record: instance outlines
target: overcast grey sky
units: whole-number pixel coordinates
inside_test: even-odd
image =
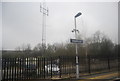
[[[118,3],[116,2],[47,2],[46,4],[49,9],[49,16],[46,17],[46,42],[51,44],[55,43],[59,43],[68,41],[71,37],[72,39],[74,35],[71,31],[74,27],[74,17],[78,12],[82,12],[82,14],[81,16],[77,18],[77,27],[84,38],[92,35],[95,31],[99,30],[109,36],[110,40],[111,38],[113,42],[118,42]],[[36,44],[43,42],[41,41],[42,39],[42,13],[40,13],[40,3],[38,2],[3,2],[2,5],[2,42],[3,46],[1,46],[5,49],[13,49],[17,47],[17,46],[21,46],[24,42],[24,44],[30,43],[33,48]]]

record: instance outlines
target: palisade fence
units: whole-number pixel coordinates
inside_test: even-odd
[[[20,58],[2,58],[2,81],[15,81],[19,80],[40,79],[49,79],[57,77],[57,78],[61,78],[70,77],[70,78],[75,77],[76,71],[76,66],[75,57],[68,57],[63,56],[59,57],[52,57],[48,58],[40,57],[36,57]],[[118,64],[118,59],[116,58],[100,58],[82,57],[84,58],[79,58],[79,64],[80,72],[80,76],[83,76],[83,74],[89,74],[97,72],[101,72],[108,71],[117,70]]]

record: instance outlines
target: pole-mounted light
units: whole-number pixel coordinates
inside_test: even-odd
[[[76,42],[75,46],[76,46],[75,50],[76,48],[76,78],[79,79],[79,63],[78,59],[79,61],[78,56],[78,47]],[[77,41],[77,32],[80,30],[77,30],[76,25],[76,17],[78,17],[83,14],[80,12],[77,14],[76,14],[74,19],[75,21],[75,30],[74,28],[72,32],[76,31],[75,32],[75,38]]]
[[[75,18],[83,14],[80,12],[79,13],[75,15]]]

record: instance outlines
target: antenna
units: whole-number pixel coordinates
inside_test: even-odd
[[[45,51],[46,47],[46,16],[48,16],[48,7],[46,10],[46,4],[44,0],[41,6],[41,2],[40,5],[40,12],[41,12],[43,16],[42,17],[42,46]]]

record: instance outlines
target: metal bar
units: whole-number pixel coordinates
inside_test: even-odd
[[[15,81],[16,81],[17,77],[16,72],[17,72],[16,65],[16,60],[18,59],[14,58],[13,62],[14,66],[13,64],[14,68],[15,72],[14,70],[15,74],[14,72],[14,77]]]
[[[52,77],[52,56],[51,59],[51,67],[50,65],[51,71],[50,69],[51,73],[51,79]]]
[[[20,75],[20,80],[22,80],[22,76],[21,78],[22,73],[21,72],[22,68],[21,67],[22,67],[21,62],[21,57],[19,61],[20,62],[20,72],[19,77]]]
[[[27,65],[27,67],[28,69],[28,57],[25,59],[27,60],[27,64],[26,64],[25,68],[26,72],[25,71],[26,75],[25,78],[28,79],[28,71],[26,68]]]
[[[17,62],[17,81],[19,80],[19,71],[20,73],[19,61],[20,59],[18,57]]]
[[[60,68],[59,73],[59,78],[61,78],[61,57],[59,55],[59,70]]]
[[[108,56],[108,69],[110,72],[110,58]]]
[[[7,78],[5,77],[6,75],[6,69],[5,71],[6,65],[6,59],[4,59],[4,67],[3,65],[4,69],[4,80]]]
[[[39,63],[40,61],[40,77],[42,78],[43,71],[42,68],[42,59],[41,57]]]
[[[24,77],[24,70],[25,72],[24,68],[25,62],[25,58],[23,58],[21,62],[22,64],[21,68],[22,66],[22,77],[21,75],[23,81]]]
[[[43,58],[44,60],[44,65],[43,63],[44,71],[44,80],[46,78],[45,73],[45,60],[47,59]]]
[[[6,68],[5,70],[6,66],[6,59],[4,59],[4,67],[3,65],[4,69],[4,77],[3,75],[4,81],[6,79],[5,75],[6,77]]]
[[[89,55],[88,60],[88,73],[91,73],[91,68],[90,70],[91,66],[90,64],[91,64],[90,60],[91,62],[90,57]]]
[[[42,65],[41,70],[42,70],[41,77],[44,78],[44,67],[43,62],[44,64],[43,56],[41,59],[41,67]]]
[[[7,63],[6,67],[7,65],[6,69],[7,67],[7,79],[9,79],[9,74],[8,76],[9,70],[8,71],[9,64]],[[9,58],[5,58],[7,59],[7,62],[9,62]]]
[[[78,63],[79,65],[78,60],[78,49],[77,42],[75,45],[76,49],[75,47],[76,51],[76,77],[78,80],[79,76],[79,67]],[[77,40],[77,35],[76,22],[76,18],[74,18],[75,22],[75,37]]]
[[[12,81],[14,80],[14,69],[12,65],[14,61],[14,58],[11,58],[10,64],[12,69]]]
[[[37,78],[39,78],[39,58],[36,58],[36,60],[37,66],[36,64],[37,70]]]

